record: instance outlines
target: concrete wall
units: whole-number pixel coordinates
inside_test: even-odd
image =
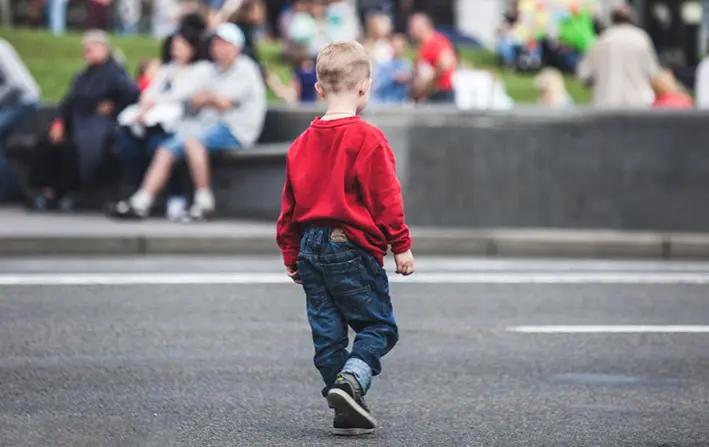
[[[418,110],[401,120],[396,112],[379,112],[371,120],[382,124],[394,147],[399,146],[402,177],[409,221],[416,225],[473,227],[551,227],[673,230],[709,230],[709,208],[705,204],[709,195],[709,114],[659,112],[607,113],[595,111],[553,112],[526,110],[489,114],[465,114],[440,111],[434,113]]]
[[[396,154],[399,174],[405,196],[407,217],[411,225],[483,228],[545,227],[550,228],[593,228],[682,231],[709,231],[709,113],[648,111],[624,112],[606,112],[589,110],[553,111],[522,109],[505,112],[466,113],[438,108],[397,109],[367,111],[366,119],[382,128]],[[278,215],[288,143],[298,136],[321,110],[314,109],[274,109],[269,112],[261,144],[249,152],[214,159],[214,184],[221,216],[275,219]]]
[[[493,113],[466,113],[432,108],[428,109],[401,109],[368,111],[366,119],[382,128],[394,150],[405,197],[407,217],[411,225],[483,228],[541,227],[692,231],[709,231],[709,114],[693,112],[604,112],[585,110],[554,112],[532,109]],[[256,157],[246,165],[239,161],[216,168],[220,206],[227,215],[271,219],[278,215],[285,155],[261,161]],[[301,124],[309,110],[296,113]],[[290,115],[286,113],[280,119],[288,121]]]

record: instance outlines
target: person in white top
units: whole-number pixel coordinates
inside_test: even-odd
[[[225,23],[218,26],[211,44],[211,53],[214,63],[210,65],[208,74],[194,81],[199,87],[185,104],[185,115],[175,136],[161,143],[155,154],[139,190],[127,200],[118,203],[109,210],[111,216],[119,218],[138,219],[147,217],[156,197],[167,183],[173,166],[181,159],[186,160],[195,189],[194,201],[189,214],[189,220],[206,220],[215,213],[215,199],[211,189],[211,178],[209,160],[209,152],[226,151],[252,147],[260,135],[266,115],[266,90],[260,69],[254,61],[241,53],[246,38],[235,24]]]
[[[588,52],[578,66],[577,75],[592,87],[592,104],[597,107],[612,108],[641,108],[650,107],[653,99],[651,81],[661,69],[651,40],[645,31],[635,25],[634,13],[629,6],[622,6],[613,11],[612,18],[613,25],[606,30]]]
[[[191,35],[183,32],[174,35],[171,42],[171,61],[160,68],[147,88],[142,94],[138,103],[128,107],[119,116],[119,123],[122,127],[118,140],[119,153],[123,163],[123,172],[130,177],[130,182],[137,187],[149,160],[160,145],[179,131],[185,132],[180,124],[184,116],[186,102],[197,92],[203,79],[211,73],[211,64],[207,61],[198,60],[204,55],[200,55],[201,37],[198,33]],[[178,178],[173,174],[167,187],[168,203],[168,218],[175,220],[181,219],[186,213],[186,199]],[[198,134],[197,130],[193,129],[192,137]]]

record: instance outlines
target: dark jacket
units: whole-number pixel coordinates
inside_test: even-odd
[[[125,70],[118,62],[111,58],[101,65],[88,67],[77,74],[68,92],[61,103],[59,109],[60,117],[64,122],[66,133],[78,151],[80,163],[80,173],[83,185],[96,172],[108,147],[113,141],[117,124],[116,115],[125,108],[138,100],[140,92]],[[97,113],[98,105],[104,101],[111,101],[114,107],[114,113],[108,117]]]

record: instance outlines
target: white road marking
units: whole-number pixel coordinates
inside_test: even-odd
[[[390,272],[390,281],[394,283],[421,284],[648,284],[652,285],[671,284],[709,284],[709,273],[692,272],[688,273],[676,272],[655,273],[649,272],[558,272],[551,273],[521,272],[502,273],[498,272],[417,273],[409,277],[403,277]],[[174,273],[88,273],[82,274],[70,273],[34,274],[0,274],[0,286],[22,286],[45,285],[49,286],[70,285],[167,285],[232,284],[287,284],[292,282],[284,273],[263,272],[213,273]]]
[[[535,334],[562,334],[585,333],[709,333],[709,325],[545,325],[541,326],[518,326],[506,328],[508,331],[515,332]]]

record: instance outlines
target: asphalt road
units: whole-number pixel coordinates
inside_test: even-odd
[[[481,261],[465,259],[421,259],[420,274],[447,273],[436,280],[394,283],[392,289],[402,341],[384,361],[384,373],[376,379],[368,400],[382,426],[374,435],[360,439],[335,439],[328,432],[332,417],[319,393],[321,382],[311,362],[312,352],[302,293],[295,285],[272,281],[250,284],[243,278],[224,284],[195,284],[152,278],[152,274],[220,273],[280,274],[277,259],[136,258],[132,259],[0,259],[0,406],[0,446],[319,446],[709,446],[709,333],[700,331],[709,327],[709,264],[554,261]],[[595,333],[520,333],[516,326],[602,325]],[[102,285],[77,276],[70,284],[56,285],[50,278],[73,274],[109,275]],[[637,325],[691,325],[701,332],[660,333]],[[606,325],[634,325],[624,333],[605,333]],[[144,275],[132,283],[117,280],[133,272]],[[503,275],[492,285],[479,278],[486,275]],[[538,285],[528,278],[546,274],[548,280]],[[699,275],[707,281],[682,279],[681,274]],[[602,275],[584,279],[588,272]]]

